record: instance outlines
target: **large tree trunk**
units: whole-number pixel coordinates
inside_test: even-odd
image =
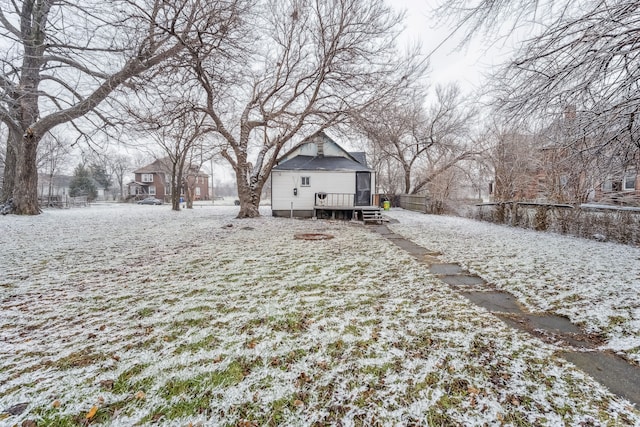
[[[37,187],[38,177],[36,161],[39,138],[27,131],[17,148],[15,175],[17,183],[14,187],[13,194],[13,203],[15,207],[15,212],[22,215],[36,215],[41,212],[38,203],[38,198]]]
[[[15,185],[16,157],[16,149],[19,141],[15,132],[10,129],[7,141],[3,182],[2,193],[0,197],[0,204],[2,204],[12,197]]]
[[[187,185],[185,185],[186,208],[189,209],[193,209],[193,203],[194,193],[190,183],[187,183]]]
[[[236,169],[237,184],[238,194],[240,202],[240,211],[237,216],[237,218],[254,218],[260,216],[259,208],[263,183],[259,183],[256,177],[251,176],[249,179],[249,165],[245,163],[245,169]]]
[[[259,207],[260,199],[260,195],[252,191],[246,186],[244,193],[239,190],[240,210],[236,218],[255,218],[260,216]]]
[[[180,201],[182,189],[182,183],[183,167],[175,163],[172,165],[171,188],[171,192],[172,210],[177,211],[181,211]]]
[[[405,194],[409,194],[411,189],[411,167],[406,164],[403,164],[404,174],[404,192]]]

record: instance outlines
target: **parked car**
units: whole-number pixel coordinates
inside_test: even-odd
[[[159,199],[152,197],[148,197],[146,198],[141,200],[137,202],[137,204],[150,205],[159,205],[163,204],[163,201]]]

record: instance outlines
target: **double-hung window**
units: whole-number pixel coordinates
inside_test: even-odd
[[[632,191],[636,189],[636,174],[635,172],[633,173],[627,173],[624,178],[622,184],[622,190],[625,191]]]

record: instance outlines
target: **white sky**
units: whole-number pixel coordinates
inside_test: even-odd
[[[437,22],[432,11],[442,0],[391,0],[390,4],[399,10],[406,10],[406,28],[403,40],[407,43],[418,41],[422,43],[424,54],[434,51],[430,58],[430,82],[436,84],[444,84],[457,81],[465,91],[469,91],[481,85],[483,73],[487,73],[507,59],[510,50],[501,43],[488,47],[487,42],[478,37],[473,40],[470,44],[462,48],[457,47],[466,28],[460,29],[448,40],[438,47],[454,30],[453,26]]]

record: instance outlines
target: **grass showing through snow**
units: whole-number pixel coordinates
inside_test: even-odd
[[[116,206],[63,211],[48,211],[35,218],[8,216],[0,219],[2,256],[0,346],[0,425],[15,425],[31,419],[39,426],[114,425],[221,425],[225,426],[326,425],[534,425],[638,425],[640,416],[631,406],[555,355],[556,348],[514,331],[483,310],[477,308],[430,275],[426,267],[362,225],[342,222],[299,220],[264,217],[243,221],[234,219],[237,207],[204,207],[176,213],[163,206]],[[320,241],[294,240],[295,233],[328,233],[336,238]],[[5,411],[20,403],[29,403],[23,413],[13,416]]]

